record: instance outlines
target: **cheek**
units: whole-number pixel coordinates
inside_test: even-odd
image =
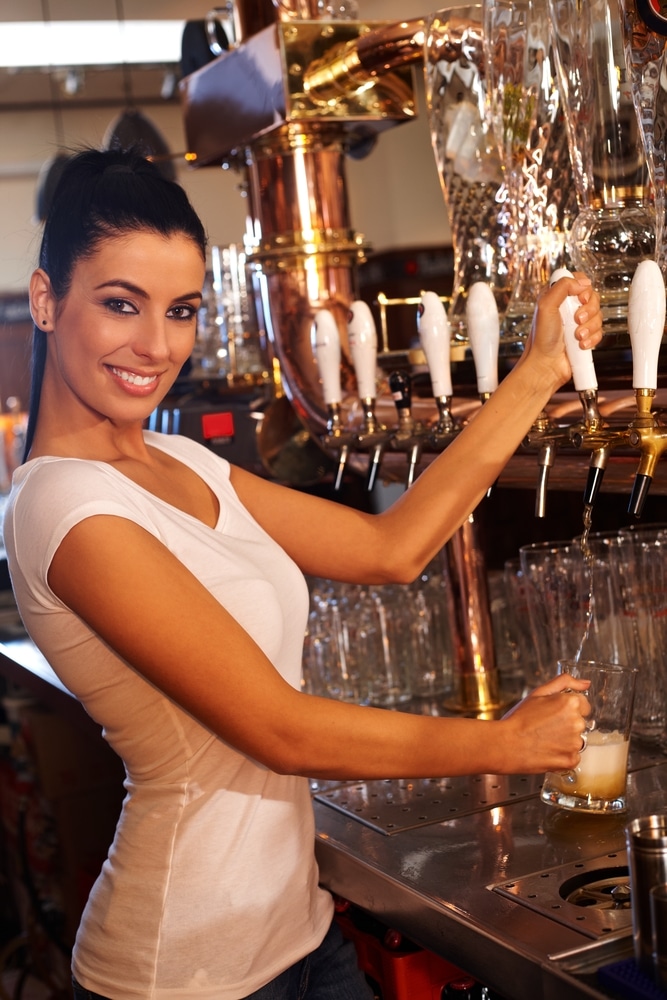
[[[178,336],[172,338],[171,348],[172,358],[182,364],[189,358],[193,351],[195,345],[197,332],[196,323],[193,323],[192,327],[186,332],[180,331]]]

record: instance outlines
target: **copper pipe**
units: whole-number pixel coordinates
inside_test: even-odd
[[[424,61],[425,22],[421,17],[409,21],[387,24],[363,34],[359,38],[334,46],[323,58],[313,61],[304,74],[304,90],[312,99],[326,104],[362,87],[379,75],[384,75],[397,68]]]

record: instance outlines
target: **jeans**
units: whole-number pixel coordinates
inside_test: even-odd
[[[265,986],[247,996],[244,1000],[373,1000],[373,992],[359,969],[354,945],[344,939],[338,924],[334,921],[319,948],[288,969]]]
[[[266,985],[241,1000],[373,1000],[373,992],[358,967],[355,949],[352,943],[344,939],[338,924],[334,920],[320,947],[288,969]],[[110,1000],[86,989],[73,980],[73,1000]]]

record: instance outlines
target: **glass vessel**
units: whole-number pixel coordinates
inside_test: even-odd
[[[574,266],[589,275],[599,291],[607,326],[625,327],[629,286],[639,260],[653,257],[655,246],[655,220],[648,168],[634,108],[631,82],[625,63],[618,0],[548,0],[559,84],[567,125],[579,210],[569,235],[569,247]]]
[[[454,260],[452,301],[448,312],[453,335],[458,339],[466,339],[465,311],[468,288],[476,281],[483,280],[492,287],[502,322],[514,286],[515,276],[512,258],[512,231],[507,188],[504,181],[499,153],[490,128],[486,105],[481,3],[436,12],[426,17],[425,62],[425,82],[428,119],[434,153],[450,222]]]
[[[640,132],[654,193],[655,210],[656,244],[655,257],[665,275],[667,254],[665,244],[665,174],[667,150],[665,142],[665,135],[667,128],[667,81],[664,58],[667,39],[664,34],[649,29],[646,22],[639,12],[635,0],[619,0],[626,65],[630,74],[633,99]]]
[[[529,332],[537,296],[556,267],[569,266],[564,234],[578,212],[564,120],[560,105],[546,0],[484,0],[484,41],[489,108],[509,191],[517,274],[517,281],[506,313],[506,329],[525,335]]]

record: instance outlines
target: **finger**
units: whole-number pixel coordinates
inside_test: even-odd
[[[582,678],[575,678],[568,674],[559,674],[541,685],[532,692],[533,695],[549,695],[574,691],[586,691],[590,685],[590,681]]]

